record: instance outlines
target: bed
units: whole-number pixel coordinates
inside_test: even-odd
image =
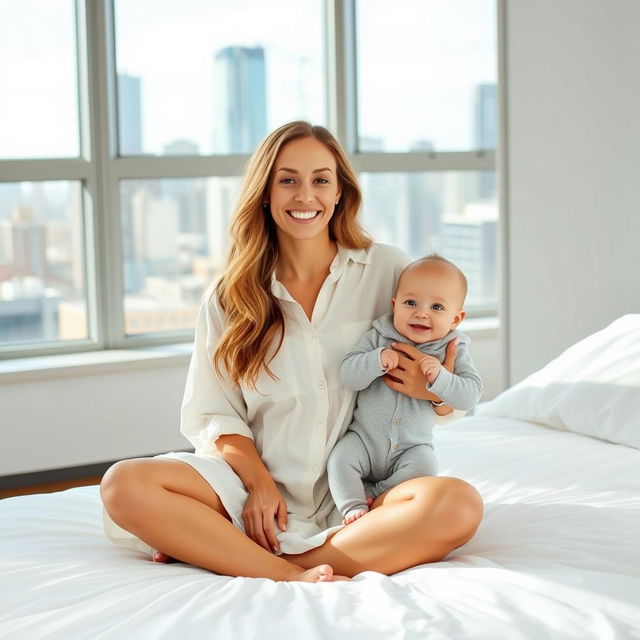
[[[0,502],[0,637],[33,640],[40,638],[261,638],[315,638],[536,639],[574,638],[594,640],[640,638],[640,315],[626,316],[568,350],[542,370],[478,409],[477,414],[436,429],[436,446],[443,474],[464,478],[478,488],[485,501],[485,517],[475,537],[441,562],[417,567],[389,577],[367,571],[348,582],[328,584],[276,583],[265,579],[227,578],[184,564],[156,565],[140,552],[112,545],[103,535],[98,487],[85,487],[52,494],[8,498]]]

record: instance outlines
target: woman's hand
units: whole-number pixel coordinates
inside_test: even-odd
[[[399,362],[398,367],[384,375],[382,379],[393,390],[413,398],[439,402],[441,399],[426,389],[428,378],[421,370],[420,361],[425,355],[412,345],[404,343],[392,343],[393,349],[397,351],[399,356]],[[458,339],[449,342],[447,346],[446,355],[442,366],[450,372],[454,371]]]
[[[285,531],[287,523],[287,504],[272,479],[269,481],[265,481],[249,490],[249,495],[244,507],[242,515],[247,536],[268,551],[275,552],[280,549],[274,528],[274,517],[281,531]]]

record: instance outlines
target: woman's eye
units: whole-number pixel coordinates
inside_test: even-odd
[[[280,181],[281,184],[292,184],[294,183],[294,179],[289,177],[290,178],[282,178]]]
[[[317,178],[317,182],[321,184],[329,184],[329,180],[328,180],[325,178]]]

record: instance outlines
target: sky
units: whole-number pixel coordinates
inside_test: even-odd
[[[264,46],[267,64],[267,128],[299,117],[326,124],[325,103],[322,0],[180,0],[115,0],[118,72],[142,77],[143,136],[146,153],[161,153],[164,145],[182,137],[196,142],[203,153],[212,150],[213,64],[214,53],[227,45]],[[496,83],[496,31],[495,0],[359,0],[357,6],[359,135],[383,139],[386,150],[406,150],[418,140],[429,140],[440,150],[465,150],[471,148],[473,91],[479,83]],[[73,0],[0,0],[0,158],[76,155],[78,146]]]

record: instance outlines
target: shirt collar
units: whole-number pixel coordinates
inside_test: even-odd
[[[329,268],[329,279],[333,282],[339,277],[347,263],[351,260],[359,263],[366,264],[370,264],[370,257],[366,249],[353,249],[337,244],[337,253]],[[286,289],[276,278],[274,268],[271,278],[271,289],[273,294],[278,298],[293,301],[290,295]]]

